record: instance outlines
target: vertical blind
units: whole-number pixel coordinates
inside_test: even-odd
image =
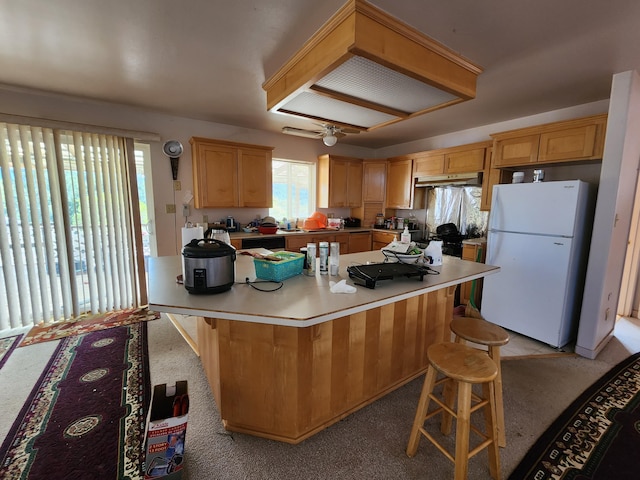
[[[0,221],[0,330],[74,318],[86,313],[100,313],[139,305],[141,299],[146,299],[140,230],[134,227],[137,212],[137,191],[132,140],[109,135],[65,131],[0,122],[0,192],[4,208],[4,221]]]

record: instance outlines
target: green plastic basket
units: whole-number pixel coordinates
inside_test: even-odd
[[[280,281],[293,277],[302,273],[305,255],[301,253],[283,251],[273,253],[273,255],[283,259],[279,261],[272,261],[254,258],[254,264],[257,278],[265,280]]]

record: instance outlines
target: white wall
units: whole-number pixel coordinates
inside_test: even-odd
[[[640,77],[636,71],[614,74],[607,126],[605,145],[588,267],[576,348],[576,353],[594,359],[608,341],[615,325],[616,313],[631,221],[640,156]]]

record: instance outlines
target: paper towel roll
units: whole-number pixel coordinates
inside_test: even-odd
[[[194,239],[202,239],[204,236],[203,227],[199,226],[195,227],[182,227],[182,247],[180,251],[181,258],[182,264],[182,268],[183,280],[185,280],[185,271],[184,258],[182,255],[183,247],[188,244]]]

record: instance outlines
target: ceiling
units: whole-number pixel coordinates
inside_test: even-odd
[[[143,107],[172,115],[280,133],[283,126],[317,129],[310,120],[267,112],[263,82],[275,72],[343,5],[344,0],[184,0],[180,2],[169,0],[56,0],[0,0],[0,85],[30,89]],[[608,98],[613,74],[640,68],[640,3],[636,0],[482,0],[370,0],[372,4],[431,37],[485,69],[478,78],[476,99],[372,131],[342,138],[340,142],[372,148],[378,148]]]

